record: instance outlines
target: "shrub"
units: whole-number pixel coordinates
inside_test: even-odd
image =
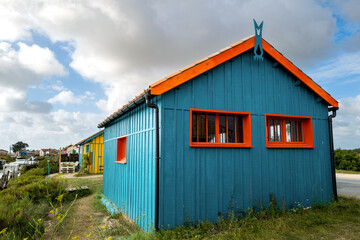
[[[59,171],[59,165],[57,162],[56,164],[53,156],[51,157],[50,158],[50,164],[49,162],[50,170],[50,174],[54,173],[58,173]],[[44,159],[39,161],[38,166],[40,168],[44,168],[45,170],[44,176],[45,175],[48,173],[48,163],[46,159]]]
[[[7,163],[14,162],[15,160],[16,159],[9,156],[0,156],[0,159],[6,160]]]
[[[56,198],[65,193],[66,184],[63,179],[54,178],[46,179],[43,177],[45,168],[35,168],[26,172],[19,177],[10,181],[7,188],[0,192],[0,229],[8,228],[10,232],[14,232],[18,237],[22,237],[29,233],[31,234],[34,230],[29,224],[33,219],[39,219],[44,218],[50,207],[48,202],[54,202]]]
[[[336,149],[335,152],[335,163],[336,169],[346,170],[359,171],[360,171],[360,157],[358,153],[352,150],[348,150]]]
[[[80,174],[85,173],[89,173],[88,166],[89,168],[90,163],[90,159],[89,154],[84,154],[82,155],[81,168],[79,172]]]

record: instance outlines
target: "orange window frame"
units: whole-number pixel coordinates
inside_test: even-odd
[[[117,148],[116,163],[126,164],[127,162],[126,158],[127,154],[127,137],[125,136],[126,137],[121,137],[117,139]]]
[[[245,148],[252,148],[251,125],[251,116],[249,112],[222,111],[215,110],[195,109],[190,108],[190,147],[222,147]],[[215,142],[199,142],[199,130],[198,123],[199,119],[197,117],[197,142],[192,142],[192,116],[194,112],[197,113],[202,113],[206,114],[206,141],[208,141],[208,119],[207,114],[215,114],[215,138],[216,138]],[[219,115],[226,115],[226,141],[228,141],[228,116],[230,115],[235,116],[235,123],[236,121],[236,116],[241,116],[243,120],[243,143],[236,143],[238,137],[237,134],[236,123],[235,126],[235,143],[230,143],[228,142],[224,143],[220,143],[219,128]]]
[[[287,115],[275,114],[265,114],[265,125],[266,147],[269,148],[314,148],[313,133],[312,117],[304,116]],[[294,121],[302,123],[302,142],[298,141],[296,142],[292,141],[288,142],[286,139],[286,121]],[[280,120],[280,135],[281,141],[269,141],[269,128],[268,121],[269,119],[278,120]],[[299,140],[299,129],[297,126],[297,137]],[[291,139],[292,137],[292,130],[293,132],[292,126],[292,122],[290,126],[291,132]],[[274,123],[274,128],[276,128],[275,125]]]

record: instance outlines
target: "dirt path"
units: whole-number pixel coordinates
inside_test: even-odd
[[[99,234],[95,223],[100,223],[103,218],[105,217],[103,213],[95,212],[92,207],[93,198],[95,194],[93,194],[88,196],[78,199],[75,203],[73,207],[70,211],[65,224],[66,225],[65,229],[61,231],[61,235],[58,236],[58,239],[65,239],[71,234],[70,239],[74,238],[79,240],[84,239],[103,239]],[[101,227],[101,224],[98,225]]]

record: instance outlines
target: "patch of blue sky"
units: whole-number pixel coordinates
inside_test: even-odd
[[[360,92],[360,74],[356,74],[358,75],[350,75],[350,76],[333,79],[330,81],[321,85],[327,92],[331,93],[332,96],[336,99],[341,99],[347,97],[356,97]]]
[[[359,32],[359,30],[356,26],[356,24],[352,23],[352,22],[345,19],[344,16],[343,16],[339,14],[333,14],[333,15],[336,20],[336,25],[338,30],[335,34],[333,39],[334,43],[339,43],[343,41],[348,39],[349,37],[353,36]]]
[[[44,78],[41,84],[29,88],[28,95],[29,100],[46,101],[53,97],[61,91],[61,88],[72,91],[76,97],[84,96],[85,92],[89,92],[92,93],[92,99],[87,98],[80,104],[75,103],[75,104],[62,105],[57,103],[53,104],[54,110],[66,108],[67,111],[95,112],[99,111],[94,105],[97,100],[106,98],[106,97],[99,83],[88,80],[86,80],[79,74],[70,67],[71,60],[71,55],[74,49],[70,42],[52,42],[49,38],[34,31],[32,31],[32,38],[31,42],[24,42],[28,45],[35,44],[43,48],[49,48],[54,54],[56,58],[64,67],[67,74],[64,76],[55,76],[48,78]],[[54,89],[54,85],[59,88]],[[15,43],[14,47],[18,45]]]
[[[331,10],[332,14],[336,21],[337,32],[334,34],[333,39],[334,43],[339,43],[356,34],[360,32],[359,26],[353,22],[348,19],[342,12],[342,7],[340,3],[339,2],[331,1],[320,1],[318,4],[324,8],[328,8]]]

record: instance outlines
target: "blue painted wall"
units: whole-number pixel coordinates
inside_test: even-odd
[[[216,221],[219,215],[227,213],[231,205],[236,209],[246,210],[255,205],[268,204],[270,193],[273,193],[279,205],[284,201],[287,205],[299,203],[305,206],[310,205],[315,201],[328,202],[332,200],[332,196],[327,104],[316,101],[316,95],[303,85],[295,86],[296,78],[281,67],[273,67],[274,60],[264,53],[264,61],[255,61],[251,50],[197,77],[162,95],[162,106],[161,111],[162,123],[161,140],[162,144],[160,174],[160,226],[167,228],[182,224],[186,220],[205,220]],[[250,112],[252,128],[252,148],[213,148],[189,147],[189,108]],[[265,147],[265,113],[309,116],[313,117],[313,132],[315,149],[269,149]]]
[[[104,164],[103,191],[106,197],[118,207],[131,219],[143,229],[149,231],[153,227],[154,211],[155,183],[155,170],[154,133],[154,110],[147,107],[144,103],[137,107],[106,126],[104,136]],[[127,136],[127,164],[115,163],[116,159],[116,155],[117,137]],[[151,100],[160,106],[160,101]]]
[[[83,149],[83,145],[81,145],[78,147],[79,157],[79,170],[81,167],[82,153]]]

